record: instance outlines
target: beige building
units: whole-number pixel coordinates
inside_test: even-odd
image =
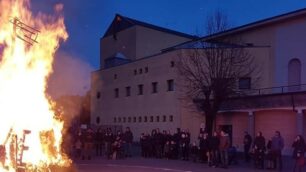
[[[155,26],[122,16],[117,15],[101,40],[101,69],[92,73],[91,106],[91,114],[92,124],[97,124],[99,118],[99,125],[113,125],[125,127],[129,125],[137,137],[141,132],[148,132],[155,128],[170,130],[174,132],[176,128],[189,129],[194,139],[197,135],[201,124],[206,119],[194,109],[190,108],[191,103],[183,99],[181,80],[176,68],[176,62],[180,54],[185,54],[193,50],[187,47],[195,41],[195,37]],[[267,139],[274,135],[275,130],[279,130],[285,139],[285,153],[290,154],[292,142],[296,134],[303,134],[306,128],[304,116],[304,111],[306,103],[305,89],[306,77],[306,71],[303,67],[306,63],[306,49],[304,45],[306,41],[306,10],[304,9],[242,26],[196,40],[211,41],[221,41],[228,37],[240,37],[246,44],[246,48],[256,59],[261,71],[260,76],[250,76],[249,81],[249,95],[241,98],[233,98],[223,105],[217,118],[216,126],[226,128],[231,133],[233,144],[242,147],[243,131],[249,131],[252,135],[261,130]],[[252,82],[256,77],[259,81],[255,86]]]
[[[151,130],[157,128],[174,131],[183,124],[182,123],[179,97],[177,93],[176,82],[178,76],[175,67],[175,60],[177,57],[177,51],[163,52],[162,50],[167,48],[196,38],[196,37],[156,26],[118,15],[117,14],[111,25],[105,34],[101,39],[101,69],[92,73],[92,88],[91,109],[92,123],[97,125],[97,121],[101,121],[98,125],[109,125],[126,127],[130,126],[137,140],[142,132],[151,132]]]

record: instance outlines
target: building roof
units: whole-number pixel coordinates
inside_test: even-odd
[[[137,25],[155,30],[179,36],[181,37],[185,37],[191,39],[196,39],[199,37],[172,30],[154,25],[140,21],[123,16],[117,13],[114,19],[109,27],[105,33],[103,37],[104,38],[108,36],[113,35],[113,36],[118,32],[134,26]]]
[[[283,14],[268,18],[254,22],[244,25],[230,29],[220,32],[211,35],[207,35],[196,40],[192,40],[184,42],[174,46],[164,49],[164,51],[166,51],[174,48],[178,48],[186,44],[191,44],[192,42],[199,41],[212,41],[212,40],[233,34],[235,34],[246,31],[258,28],[259,27],[267,26],[273,24],[280,22],[282,22],[293,18],[297,18],[297,17],[306,15],[306,8],[305,8]]]
[[[306,8],[304,8],[298,10],[283,14],[268,18],[254,22],[244,25],[227,30],[210,35],[204,37],[201,39],[209,40],[237,33],[253,29],[257,29],[256,28],[265,26],[285,21],[289,19],[295,18],[297,17],[306,15]]]

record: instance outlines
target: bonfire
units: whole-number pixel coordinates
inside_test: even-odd
[[[54,13],[52,16],[44,14],[40,12],[34,15],[30,10],[30,0],[0,0],[0,6],[1,11],[0,14],[0,172],[25,171],[50,171],[51,166],[59,166],[63,167],[70,166],[71,162],[67,156],[61,151],[62,135],[64,123],[61,119],[61,114],[54,110],[55,105],[51,99],[46,93],[47,83],[48,76],[52,73],[52,65],[54,60],[54,56],[61,42],[67,39],[68,35],[64,23],[64,19],[62,14],[63,4],[57,4],[54,8]]]

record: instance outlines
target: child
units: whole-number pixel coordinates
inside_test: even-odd
[[[199,150],[197,144],[196,146],[196,142],[193,142],[191,148],[191,157],[194,163],[195,161],[196,163],[197,159]]]

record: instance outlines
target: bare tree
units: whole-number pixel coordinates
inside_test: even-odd
[[[183,77],[186,94],[189,99],[191,99],[198,108],[205,116],[205,125],[207,132],[211,134],[213,130],[216,117],[221,105],[230,97],[237,94],[242,94],[237,87],[237,81],[243,77],[250,77],[255,72],[256,66],[254,65],[253,58],[248,52],[238,39],[224,39],[222,40],[218,40],[218,43],[210,42],[205,42],[200,40],[194,43],[192,47],[185,51],[185,54],[180,56],[177,67],[180,75]],[[207,23],[207,32],[211,34],[220,31],[224,31],[228,24],[226,17],[218,11],[214,16],[209,19]]]

